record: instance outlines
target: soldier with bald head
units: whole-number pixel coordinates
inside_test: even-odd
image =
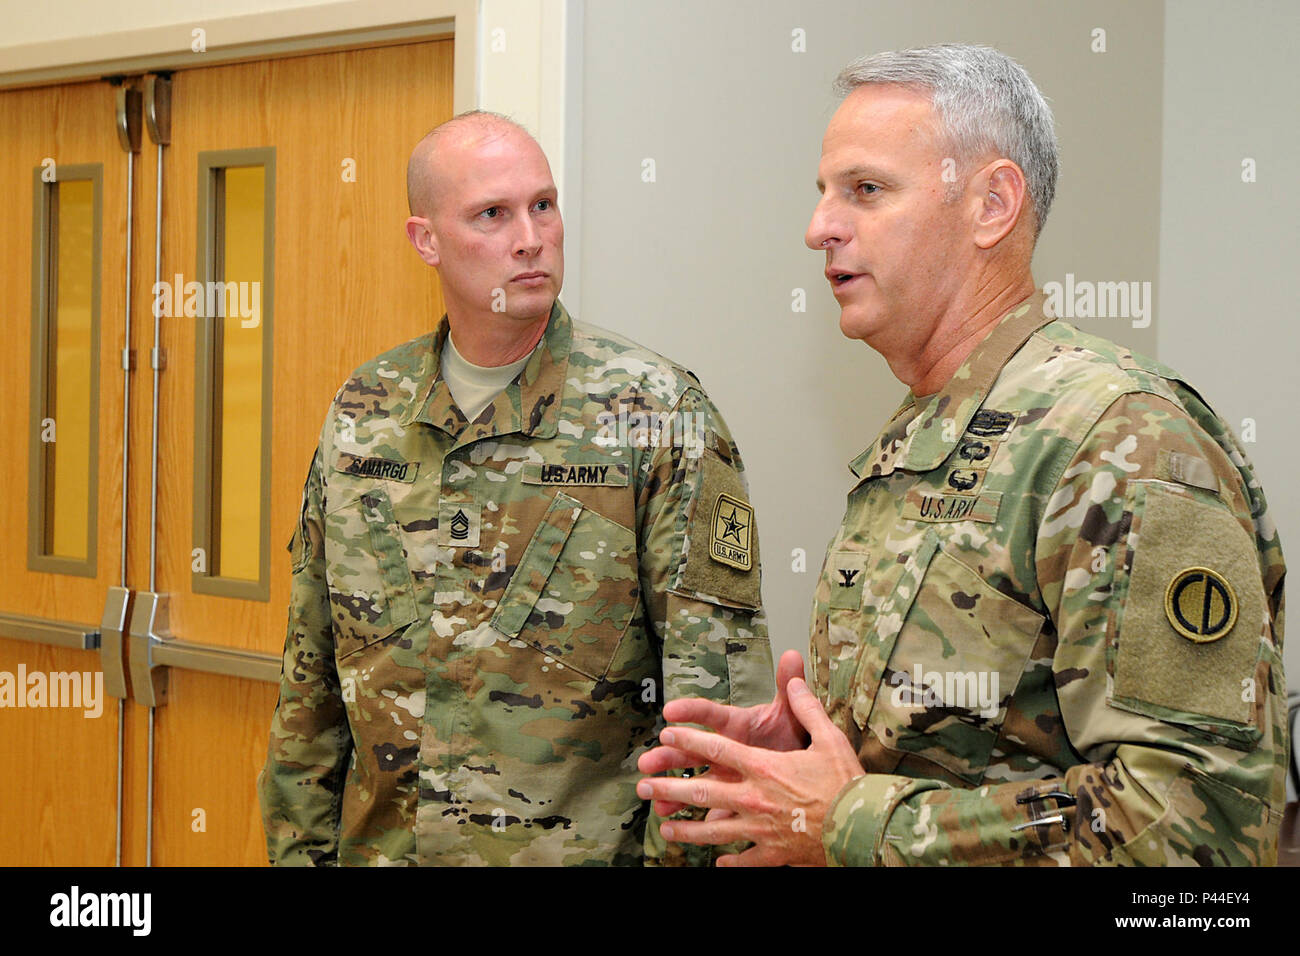
[[[360,365],[334,396],[310,467],[291,550],[293,577],[281,688],[259,791],[271,863],[311,865],[549,865],[709,863],[713,849],[666,844],[648,802],[636,794],[637,760],[656,740],[665,700],[698,696],[725,705],[757,705],[773,694],[772,664],[760,594],[757,532],[737,446],[697,379],[686,369],[620,336],[573,320],[558,299],[564,275],[563,224],[547,159],[529,134],[504,117],[474,111],[442,124],[415,146],[408,169],[408,239],[423,260],[438,271],[446,311],[431,332]]]
[[[1262,865],[1276,862],[1287,766],[1286,686],[1282,664],[1284,560],[1260,483],[1234,432],[1175,370],[1057,319],[1030,273],[1032,253],[1056,192],[1057,150],[1052,113],[1024,68],[986,46],[943,45],[867,56],[844,69],[837,85],[844,98],[826,129],[807,246],[823,255],[843,334],[876,350],[908,390],[876,439],[854,460],[844,519],[829,546],[812,608],[810,690],[794,650],[780,660],[777,697],[764,707],[739,708],[705,700],[670,701],[667,719],[706,725],[717,732],[671,726],[640,763],[646,774],[707,763],[711,770],[690,780],[647,777],[639,789],[664,814],[688,804],[713,808],[706,820],[665,823],[665,837],[705,845],[751,840],[755,846],[718,864],[897,865]]]

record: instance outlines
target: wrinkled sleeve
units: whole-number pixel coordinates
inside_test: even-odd
[[[1155,393],[1123,394],[1101,415],[1056,480],[1038,526],[1035,559],[1040,591],[1058,637],[1052,662],[1063,730],[1081,761],[1061,776],[960,789],[939,781],[871,773],[845,786],[824,820],[823,843],[831,865],[1067,862],[1072,865],[1273,865],[1276,859],[1288,751],[1282,652],[1284,566],[1281,549],[1252,467],[1228,428],[1211,435],[1178,405]]]
[[[641,590],[649,627],[660,644],[663,680],[662,702],[684,697],[700,697],[740,707],[769,702],[775,692],[772,656],[761,602],[758,534],[740,455],[720,414],[701,391],[688,389],[667,418],[652,455],[638,506]],[[659,818],[651,812],[646,830],[645,857],[647,865],[708,865],[726,849],[665,843],[659,832]],[[702,810],[684,809],[676,818],[702,817]]]
[[[292,557],[292,581],[278,702],[272,720],[266,762],[257,780],[269,859],[272,865],[336,865],[343,785],[352,746],[334,661],[332,628],[324,554],[322,451],[316,450],[303,493],[300,517],[289,547]]]

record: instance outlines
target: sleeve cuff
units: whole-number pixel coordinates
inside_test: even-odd
[[[917,793],[946,787],[939,781],[884,774],[866,774],[847,783],[832,804],[823,823],[822,840],[828,866],[881,866],[883,843],[889,820],[898,805]]]

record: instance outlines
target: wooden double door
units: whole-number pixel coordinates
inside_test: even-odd
[[[265,757],[285,631],[290,564],[285,548],[297,520],[301,491],[327,405],[352,368],[379,352],[429,330],[443,309],[435,275],[406,244],[405,163],[415,141],[452,113],[452,39],[446,39],[0,92],[0,330],[0,435],[7,450],[0,507],[0,865],[260,865],[267,860],[254,781]]]

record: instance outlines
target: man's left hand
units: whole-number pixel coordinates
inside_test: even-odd
[[[660,744],[697,757],[699,764],[728,769],[725,781],[707,773],[688,778],[648,777],[637,783],[639,797],[731,811],[729,815],[713,813],[704,822],[673,821],[662,824],[663,838],[675,842],[714,845],[746,840],[756,845],[742,853],[719,857],[716,865],[825,865],[821,826],[832,802],[849,781],[866,774],[846,736],[830,720],[821,705],[802,679],[794,678],[786,685],[791,709],[812,739],[807,749],[781,752],[743,745],[718,734],[675,725],[660,733]]]

